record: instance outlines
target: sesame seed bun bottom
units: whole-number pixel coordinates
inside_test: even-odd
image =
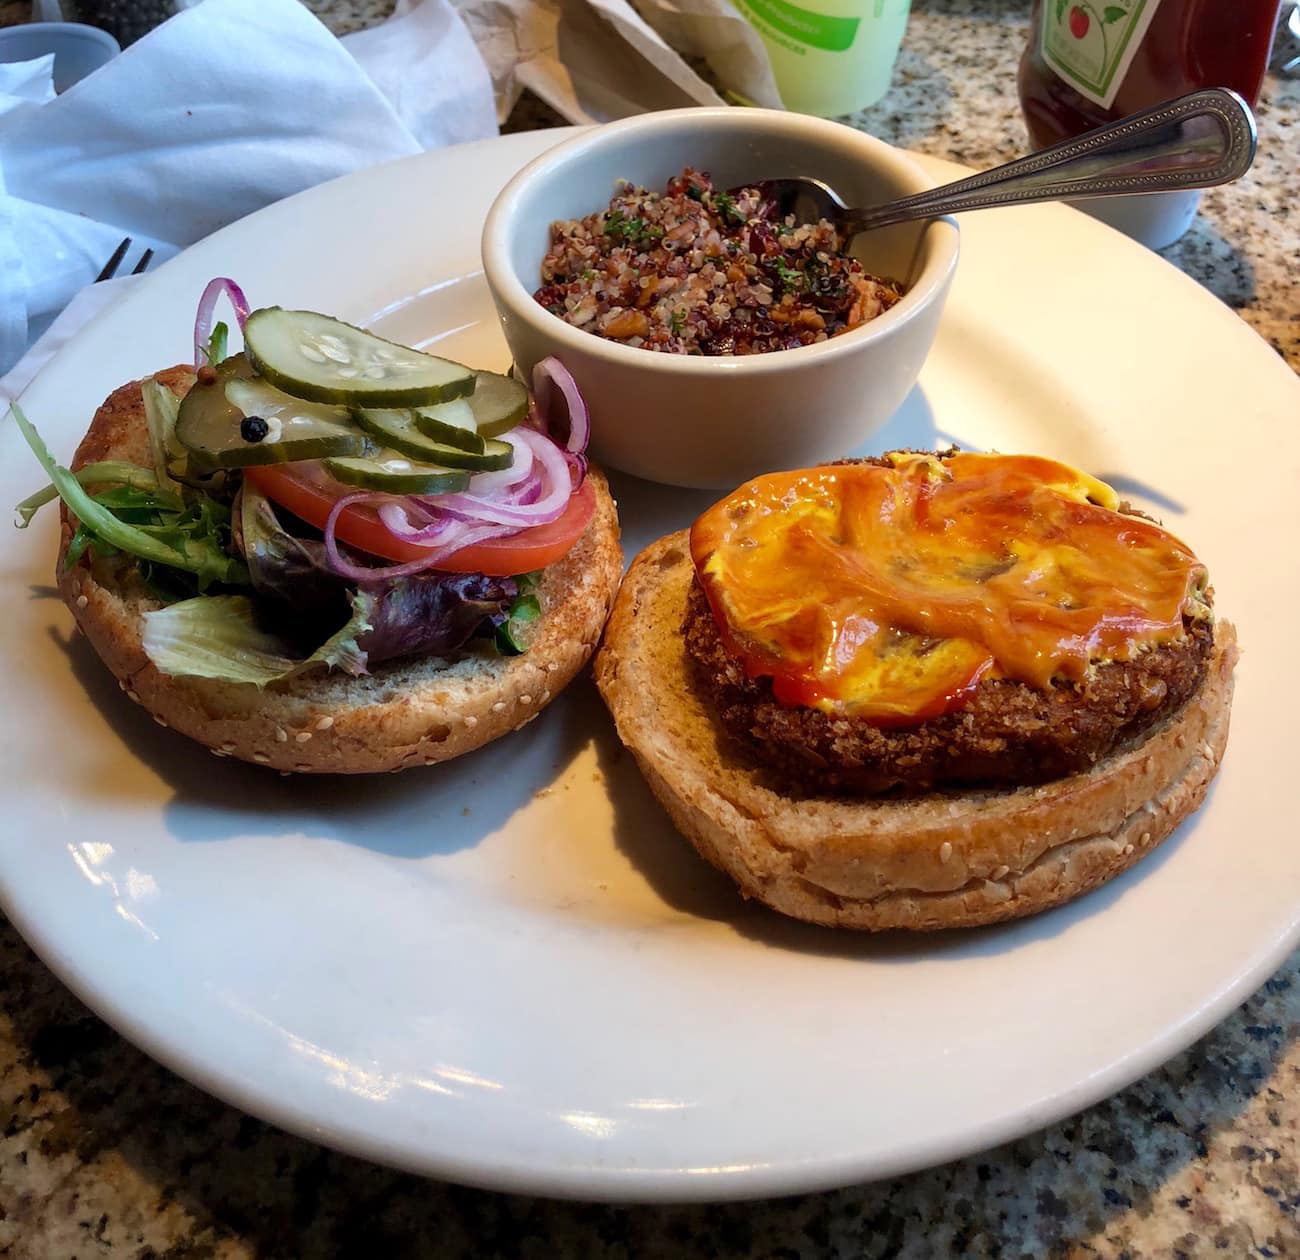
[[[677,827],[707,860],[732,877],[742,893],[793,917],[829,926],[870,930],[969,927],[1032,914],[1082,895],[1136,863],[1200,805],[1226,748],[1236,650],[1234,628],[1220,621],[1207,678],[1192,699],[1133,744],[1121,748],[1082,773],[1035,787],[934,793],[909,799],[791,798],[773,785],[767,772],[729,743],[694,684],[680,629],[693,572],[685,531],[656,542],[637,558],[625,579],[595,664],[596,681],[625,743]]]

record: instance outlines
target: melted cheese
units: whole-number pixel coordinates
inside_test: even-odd
[[[1199,616],[1206,570],[1177,538],[1148,521],[1118,513],[1119,498],[1109,486],[1063,464],[1039,457],[957,454],[942,460],[930,455],[898,453],[887,467],[855,463],[766,476],[750,482],[703,514],[690,533],[696,570],[724,639],[752,677],[771,676],[776,699],[893,725],[919,721],[958,706],[983,677],[1007,676],[1045,689],[1054,679],[1081,680],[1095,661],[1132,659],[1141,650],[1182,636],[1184,611]]]

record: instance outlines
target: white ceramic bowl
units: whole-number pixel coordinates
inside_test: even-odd
[[[905,225],[859,236],[851,249],[868,271],[902,281],[907,293],[897,305],[865,325],[822,343],[764,354],[728,357],[674,355],[626,346],[571,326],[534,301],[552,221],[590,215],[607,206],[620,178],[658,191],[687,165],[708,172],[723,189],[762,178],[804,174],[824,179],[851,205],[870,204],[928,188],[927,177],[902,152],[844,125],[796,114],[747,108],[709,108],[648,113],[586,131],[533,160],[506,185],[489,212],[481,242],[485,272],[517,370],[526,378],[538,360],[554,354],[572,371],[592,411],[591,454],[603,464],[656,481],[692,487],[732,487],[758,472],[805,466],[841,457],[885,423],[913,387],[933,338],[957,260],[958,232],[951,220]]]

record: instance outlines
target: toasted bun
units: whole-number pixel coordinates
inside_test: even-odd
[[[703,856],[735,880],[741,892],[789,915],[825,925],[867,929],[935,929],[992,923],[1044,910],[1096,887],[1140,860],[1200,804],[1226,747],[1236,649],[1233,628],[1220,621],[1208,676],[1192,699],[1144,736],[1081,773],[1040,786],[1015,789],[934,793],[911,799],[791,798],[772,787],[767,773],[729,745],[694,686],[681,631],[693,570],[686,531],[657,541],[637,558],[624,581],[595,664],[595,678],[624,743],[631,749],[657,798]]]
[[[65,573],[63,556],[73,531],[65,511],[58,569],[59,590],[85,634],[126,692],[166,725],[223,754],[287,771],[349,773],[389,771],[447,760],[473,750],[531,720],[585,665],[597,644],[620,580],[622,561],[615,507],[602,475],[591,472],[599,503],[592,523],[567,557],[546,569],[538,593],[543,611],[524,655],[503,659],[489,647],[469,647],[449,659],[431,658],[380,664],[366,677],[317,672],[260,690],[251,685],[161,675],[142,649],[143,613],[157,606],[128,564],[84,559]],[[75,457],[73,467],[114,458],[151,467],[140,385],[134,382],[115,391],[99,410]],[[188,369],[174,367],[157,378],[180,396],[195,379]]]

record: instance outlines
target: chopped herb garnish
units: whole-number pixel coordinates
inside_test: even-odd
[[[713,195],[713,210],[726,221],[739,224],[745,222],[745,216],[737,207],[734,199],[728,192],[720,191]]]
[[[671,332],[675,335],[680,336],[685,329],[686,321],[686,314],[685,310],[679,308],[672,312],[669,320]]]
[[[783,287],[791,291],[801,291],[805,284],[805,277],[803,272],[787,266],[778,259],[772,264]]]
[[[620,211],[615,210],[606,215],[604,233],[612,238],[630,245],[647,244],[661,239],[664,234],[664,229],[657,225],[647,224],[643,218],[637,217],[628,218]]]

